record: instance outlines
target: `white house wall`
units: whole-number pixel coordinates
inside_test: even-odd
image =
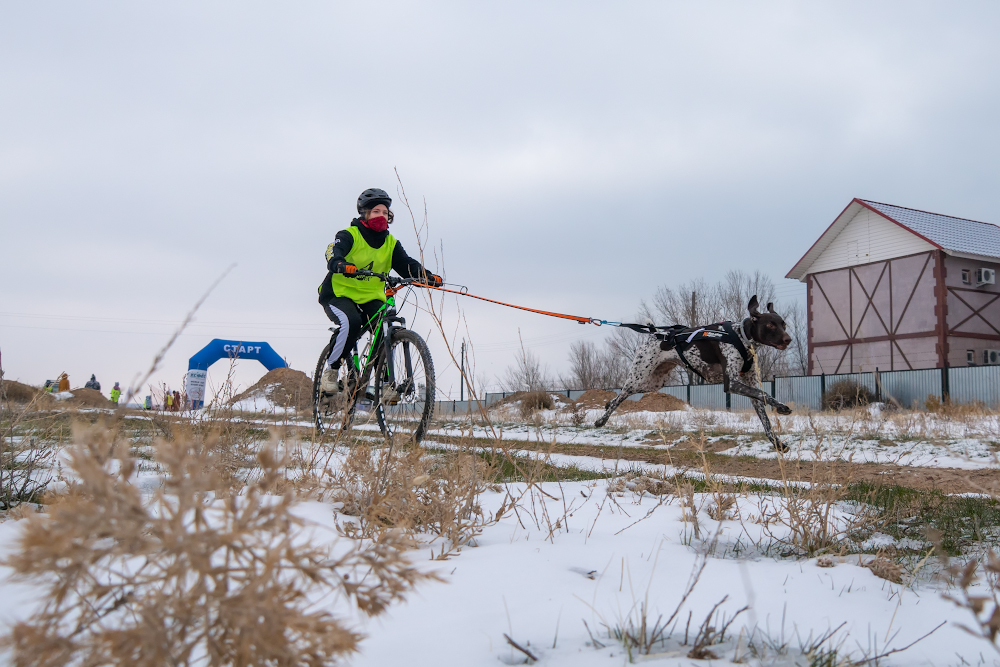
[[[926,252],[935,248],[931,244],[903,228],[866,208],[862,208],[831,242],[807,270],[809,274],[886,260],[898,257]]]

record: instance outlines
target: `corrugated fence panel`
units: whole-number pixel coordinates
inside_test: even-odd
[[[1000,366],[977,366],[948,368],[948,382],[951,400],[956,403],[981,403],[993,407],[1000,406]],[[942,397],[941,369],[920,369],[911,371],[893,371],[879,372],[883,392],[894,398],[905,408],[923,409],[927,396]],[[781,402],[803,409],[822,410],[821,375],[810,376],[778,377],[774,383],[764,382],[763,390]],[[707,385],[682,385],[663,387],[659,391],[687,402],[690,390],[690,403],[695,408],[726,409],[726,397],[720,384]],[[838,382],[845,381],[862,385],[875,395],[876,387],[874,373],[857,373],[824,376],[827,392]],[[469,401],[436,401],[436,414],[441,416],[467,414],[471,410],[479,410]],[[731,409],[739,410],[753,409],[748,398],[733,394],[730,398]],[[485,394],[484,403],[491,406],[508,396],[501,391]],[[573,400],[580,399],[584,390],[550,390]],[[635,393],[629,400],[639,401],[643,395]]]
[[[659,390],[662,393],[670,395],[683,401],[687,401],[687,385],[679,385],[677,386],[672,386],[664,387]]]
[[[923,409],[927,396],[932,395],[941,398],[942,382],[942,373],[940,369],[922,369],[924,370],[879,372],[879,377],[884,395],[882,401],[888,401],[890,396],[896,400],[904,408]]]
[[[973,403],[980,402],[987,406],[994,407],[1000,405],[1000,366],[979,366],[977,367],[962,367],[950,368],[948,377],[950,396],[951,400],[956,403]]]
[[[711,385],[691,385],[691,407],[715,409],[726,409],[726,398],[722,388],[723,384],[713,384]]]
[[[802,376],[800,377],[780,377],[776,379],[776,389],[775,396],[778,401],[787,404],[791,403],[798,407],[816,410],[822,409],[822,382],[820,376]]]

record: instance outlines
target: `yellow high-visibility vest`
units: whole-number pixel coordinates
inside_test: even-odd
[[[396,240],[391,234],[387,235],[384,244],[377,249],[371,247],[364,239],[359,229],[353,225],[346,230],[353,236],[353,245],[345,260],[358,268],[380,273],[388,273],[391,269],[393,251],[396,245]],[[377,300],[386,301],[384,282],[374,277],[356,278],[334,273],[331,278],[333,291],[337,297],[346,297],[359,304]]]

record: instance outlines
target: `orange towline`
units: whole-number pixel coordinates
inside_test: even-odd
[[[419,286],[469,297],[504,306],[535,313],[560,318],[574,321],[581,324],[599,323],[588,317],[583,317],[541,310],[515,305],[471,294],[471,293],[426,285],[419,285]]]

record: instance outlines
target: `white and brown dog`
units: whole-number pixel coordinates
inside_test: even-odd
[[[725,322],[694,328],[674,327],[666,332],[650,335],[638,348],[630,374],[620,394],[606,404],[606,412],[596,421],[595,426],[602,427],[617,407],[631,395],[658,391],[664,385],[668,375],[676,366],[683,364],[710,383],[722,382],[725,393],[734,393],[749,397],[771,443],[780,451],[788,451],[773,433],[764,405],[771,405],[782,415],[791,414],[791,409],[757,388],[744,381],[744,376],[753,369],[753,350],[756,345],[764,345],[785,351],[791,341],[784,320],[774,311],[772,302],[767,304],[767,313],[758,312],[758,300],[755,294],[748,304],[749,317],[741,323]]]

